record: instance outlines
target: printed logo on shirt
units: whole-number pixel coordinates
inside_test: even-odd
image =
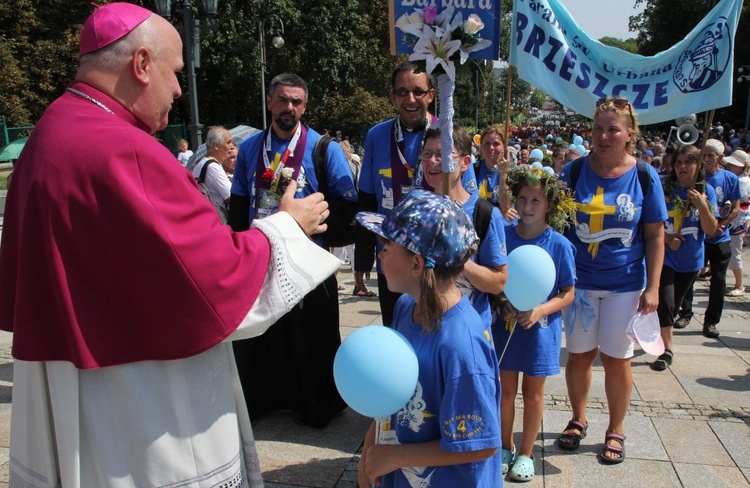
[[[447,420],[443,421],[443,434],[454,439],[468,439],[480,433],[484,428],[484,421],[482,415],[470,414],[464,415],[457,415]]]
[[[623,228],[604,229],[604,216],[613,214],[619,222],[630,222],[634,220],[637,208],[628,194],[620,194],[616,200],[616,205],[606,205],[603,187],[597,187],[596,192],[589,202],[577,203],[577,208],[581,213],[589,215],[589,222],[580,222],[576,229],[576,234],[582,242],[589,244],[588,251],[594,259],[599,250],[599,243],[607,239],[617,238],[621,239],[624,246],[630,247],[633,233],[631,229]]]

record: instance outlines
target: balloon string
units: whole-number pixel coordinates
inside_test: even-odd
[[[379,419],[374,419],[375,421],[376,432],[375,433],[375,440],[374,444],[378,445],[380,440],[382,429],[382,425]],[[376,484],[372,484],[370,488],[376,488]]]
[[[510,341],[514,332],[517,321],[513,318],[513,324],[510,329],[510,333],[502,352],[498,361],[499,365],[501,363],[504,356],[507,350]]]

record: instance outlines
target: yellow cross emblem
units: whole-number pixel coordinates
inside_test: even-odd
[[[604,199],[604,191],[602,187],[597,187],[596,193],[589,203],[577,203],[577,208],[582,212],[590,215],[589,226],[590,233],[594,234],[603,230],[604,215],[611,215],[615,214],[617,206],[613,205],[606,205]],[[591,242],[588,247],[588,251],[594,259],[598,251],[599,242]]]

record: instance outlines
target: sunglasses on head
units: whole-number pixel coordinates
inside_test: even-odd
[[[613,97],[610,96],[598,99],[596,103],[596,107],[598,107],[605,103],[611,103],[619,110],[624,110],[627,106],[634,128],[635,126],[635,118],[633,112],[632,106],[626,98],[622,97]]]

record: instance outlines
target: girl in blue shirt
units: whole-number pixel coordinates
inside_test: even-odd
[[[665,257],[660,279],[658,312],[661,329],[661,335],[665,345],[665,351],[650,367],[656,371],[663,371],[673,363],[673,325],[679,306],[704,263],[704,241],[707,235],[713,235],[718,228],[718,210],[714,188],[706,184],[703,170],[700,166],[701,152],[696,146],[680,146],[672,157],[673,165],[672,172],[662,181],[669,217],[665,224]],[[696,188],[691,188],[696,177],[698,172]],[[705,187],[705,192],[699,191]]]
[[[404,487],[423,486],[438,488],[501,486],[500,434],[498,366],[490,332],[456,284],[464,265],[475,250],[477,237],[470,219],[459,206],[442,196],[421,190],[413,190],[386,216],[362,212],[356,217],[363,227],[379,235],[383,244],[379,257],[390,290],[403,294],[395,305],[393,328],[405,336],[415,350],[419,365],[418,383],[413,397],[401,410],[381,424],[380,437],[376,440],[376,424],[372,425],[366,437],[359,465],[358,479],[360,486]]]
[[[575,204],[555,175],[527,165],[522,165],[508,171],[508,184],[519,215],[518,225],[506,230],[509,252],[522,245],[536,245],[548,252],[556,266],[556,279],[548,300],[528,311],[517,311],[507,300],[503,301],[503,317],[507,322],[501,321],[493,330],[497,347],[506,351],[500,362],[500,377],[502,386],[501,409],[503,440],[502,458],[504,471],[509,468],[508,477],[516,481],[530,481],[534,476],[534,460],[532,450],[541,426],[544,407],[544,390],[546,377],[559,373],[559,359],[561,346],[562,322],[560,311],[574,300],[575,268],[575,248],[566,238],[551,226],[563,231],[575,212]],[[515,402],[520,371],[523,373],[523,431],[520,445],[517,450],[513,442],[513,428],[515,416]]]

